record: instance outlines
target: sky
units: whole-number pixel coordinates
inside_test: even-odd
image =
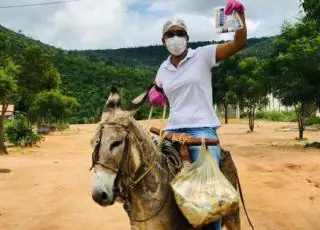
[[[191,41],[197,41],[228,40],[233,38],[234,33],[222,34],[217,34],[215,30],[214,13],[214,7],[225,5],[226,0],[81,0],[62,4],[19,8],[0,9],[0,24],[14,31],[19,31],[28,36],[54,46],[68,50],[97,49],[114,49],[118,48],[144,46],[161,44],[162,27],[166,20],[173,18],[181,18],[186,22]],[[279,34],[284,20],[294,21],[301,10],[299,8],[300,0],[242,0],[241,2],[245,5],[249,37],[269,36]],[[49,2],[54,0],[0,0],[0,6]]]

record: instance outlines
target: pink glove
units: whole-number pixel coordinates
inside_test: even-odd
[[[156,87],[152,87],[148,94],[149,100],[152,105],[161,105],[163,108],[165,105],[165,95],[163,93],[159,92],[154,88]]]
[[[234,10],[235,11],[236,11],[240,13],[244,13],[245,8],[244,5],[236,0],[228,0],[228,1],[225,8],[225,14],[228,16],[232,14]]]

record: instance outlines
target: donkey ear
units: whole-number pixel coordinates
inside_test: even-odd
[[[104,112],[105,112],[111,109],[115,109],[120,107],[120,96],[119,92],[116,87],[112,86],[110,92],[109,96],[104,108]]]
[[[112,86],[107,100],[105,104],[104,109],[102,114],[101,119],[102,120],[106,118],[108,113],[111,112],[120,107],[120,95],[117,89],[113,86]]]
[[[110,92],[110,93],[107,100],[104,108],[104,112],[108,112],[109,111],[120,107],[120,95],[116,87],[112,86]]]
[[[134,114],[135,113],[139,110],[142,105],[146,100],[148,96],[148,94],[153,85],[152,85],[150,86],[149,86],[147,90],[138,96],[139,97],[134,98],[128,106],[127,111],[128,111]]]

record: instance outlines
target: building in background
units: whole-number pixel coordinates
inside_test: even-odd
[[[282,105],[280,101],[271,94],[267,96],[269,101],[268,104],[263,110],[269,112],[289,112],[294,110],[294,107],[290,107]]]

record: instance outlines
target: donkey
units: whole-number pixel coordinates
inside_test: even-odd
[[[95,202],[102,206],[108,206],[112,205],[117,201],[123,203],[124,208],[128,215],[130,220],[132,230],[150,230],[154,229],[161,230],[196,230],[188,222],[179,209],[175,201],[173,193],[170,186],[170,181],[174,178],[167,156],[159,151],[159,149],[152,141],[150,134],[142,128],[138,122],[133,117],[147,96],[146,92],[137,97],[127,109],[120,108],[120,95],[116,89],[112,88],[104,109],[100,122],[91,142],[93,148],[92,163],[93,174],[92,197]],[[223,224],[230,230],[236,230],[240,229],[240,222],[239,211],[223,218]],[[229,165],[225,164],[221,168],[228,172],[229,176],[226,176],[232,183],[235,187],[237,184],[235,167],[231,159]],[[222,160],[229,158],[230,154],[222,150]]]

